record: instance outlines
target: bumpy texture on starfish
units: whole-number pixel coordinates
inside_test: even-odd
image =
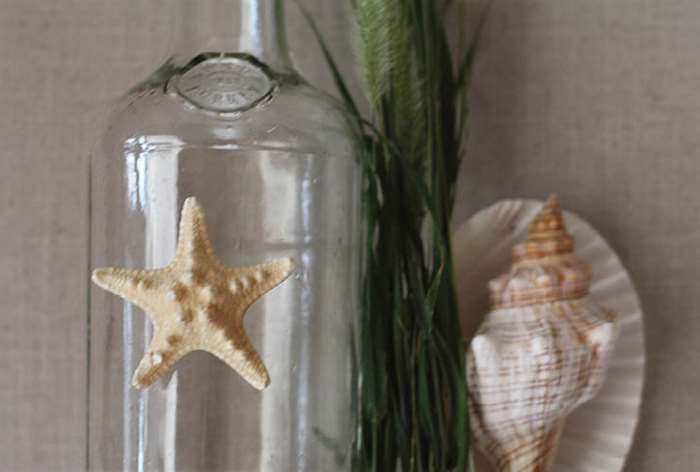
[[[294,262],[290,257],[251,267],[233,268],[225,267],[215,255],[209,241],[204,213],[196,199],[192,197],[185,201],[181,217],[179,237],[175,257],[167,267],[154,270],[133,270],[114,268],[96,269],[93,274],[93,281],[99,286],[139,306],[150,318],[154,327],[154,334],[148,350],[134,374],[133,386],[144,389],[165,373],[184,355],[195,350],[206,350],[224,361],[256,389],[263,390],[271,382],[266,367],[252,345],[243,327],[243,319],[247,309],[264,294],[284,281],[293,270]]]

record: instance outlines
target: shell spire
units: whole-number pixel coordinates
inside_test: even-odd
[[[557,255],[574,253],[574,238],[568,233],[557,195],[551,195],[534,221],[530,224],[527,241],[513,247],[513,256],[516,261],[542,258]]]
[[[491,294],[492,307],[498,308],[529,305],[548,302],[581,298],[587,295],[591,280],[590,266],[574,254],[574,239],[568,232],[558,198],[551,195],[529,228],[527,240],[513,248],[513,263],[509,271],[491,282],[489,286]]]

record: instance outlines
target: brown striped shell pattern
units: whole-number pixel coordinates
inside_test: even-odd
[[[467,370],[470,393],[471,420],[475,444],[497,472],[547,471],[551,468],[566,416],[597,393],[603,382],[608,361],[617,333],[614,314],[594,303],[588,295],[591,278],[590,266],[574,254],[574,240],[567,230],[557,197],[550,197],[530,227],[527,240],[513,248],[513,262],[509,270],[489,284],[492,308],[468,349]]]

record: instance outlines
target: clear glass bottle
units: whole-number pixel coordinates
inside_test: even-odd
[[[214,250],[226,265],[250,265],[289,255],[298,262],[295,275],[250,307],[244,326],[270,372],[271,386],[259,393],[222,362],[205,352],[193,352],[181,360],[172,372],[145,391],[134,390],[130,380],[152,334],[149,320],[137,307],[92,285],[90,291],[89,438],[88,470],[95,471],[315,471],[345,470],[352,435],[350,370],[351,332],[358,304],[359,218],[359,168],[347,118],[335,102],[308,85],[291,67],[284,33],[282,0],[175,0],[172,47],[164,66],[118,101],[91,163],[91,267],[157,268],[168,264],[174,253],[180,209],[185,198],[195,195],[206,212]]]

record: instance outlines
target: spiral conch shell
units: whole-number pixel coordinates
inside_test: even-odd
[[[468,354],[468,374],[472,428],[476,445],[498,472],[548,471],[551,466],[566,416],[578,406],[595,396],[603,382],[609,356],[617,333],[614,314],[594,303],[587,295],[591,280],[590,266],[574,254],[574,240],[567,231],[557,198],[551,196],[530,227],[527,240],[513,248],[513,263],[509,271],[489,283],[492,308],[471,344]]]

